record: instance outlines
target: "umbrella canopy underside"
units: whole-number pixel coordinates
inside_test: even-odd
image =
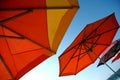
[[[0,79],[3,80],[7,80],[11,79],[13,80],[17,80],[30,70],[45,60],[49,57],[56,53],[58,47],[61,41],[73,18],[79,7],[77,0],[28,0],[30,1],[22,0],[1,0],[0,3],[0,73]]]
[[[90,24],[86,25],[86,26],[79,34],[76,38],[71,44],[63,53],[59,58],[60,68],[60,76],[74,75],[76,74],[91,64],[94,63],[99,56],[106,47],[109,46],[112,41],[113,38],[119,27],[119,26],[115,18],[114,14],[112,14],[104,18]]]

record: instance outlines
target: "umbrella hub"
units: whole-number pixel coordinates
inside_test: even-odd
[[[88,48],[88,52],[93,52],[93,48],[91,47],[92,48]]]
[[[88,40],[84,39],[81,41],[81,44],[87,43],[85,42]]]

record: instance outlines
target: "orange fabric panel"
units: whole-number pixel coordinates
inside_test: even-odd
[[[69,63],[66,65],[69,65],[65,67],[67,68],[64,68],[64,70],[62,74],[62,75],[66,76],[64,75],[76,74],[76,70],[78,62],[78,57],[73,58],[70,62],[69,60]],[[73,66],[73,64],[74,64],[74,65]]]
[[[49,51],[35,44],[34,44],[28,40],[24,39],[14,39],[4,38],[0,38],[0,54],[3,58],[5,63],[11,72],[14,78],[17,79],[18,79],[34,67],[42,62],[49,57],[49,56],[45,54],[50,53]],[[14,36],[19,36],[17,35],[16,34],[11,32],[4,28],[3,30],[1,26],[0,28],[0,33],[5,35],[8,34]],[[10,78],[10,74],[8,77],[6,76],[10,73],[9,72],[7,73],[4,69],[4,72],[0,74],[1,77],[2,74],[6,74],[7,75],[3,75],[3,79],[1,80],[4,80],[4,77],[8,78]],[[2,69],[3,63],[0,64],[0,69]],[[5,67],[4,68],[5,70]]]
[[[42,54],[37,56],[37,55],[35,59],[33,59],[33,61],[32,60],[30,60],[31,62],[29,64],[24,65],[24,67],[21,70],[18,71],[18,74],[16,75],[16,79],[22,78],[21,77],[26,74],[27,72],[34,68],[36,66],[46,60],[46,59],[50,57],[45,55],[45,54]],[[45,53],[41,51],[41,53]],[[40,54],[40,52],[36,52]],[[24,59],[24,58],[21,58]],[[15,63],[18,64],[18,63]],[[32,54],[33,54],[33,53]],[[35,53],[36,54],[36,53]],[[35,56],[34,57],[35,57]],[[17,57],[16,57],[17,58]],[[32,57],[31,57],[32,58]],[[29,59],[29,58],[28,59]],[[17,62],[17,61],[16,61]],[[25,61],[24,61],[25,62]]]
[[[7,80],[11,79],[11,77],[5,67],[0,58],[0,79],[3,80]]]
[[[24,8],[35,8],[42,7],[46,7],[46,0],[28,0],[30,1],[26,0],[1,0],[0,3],[0,9],[11,9]]]

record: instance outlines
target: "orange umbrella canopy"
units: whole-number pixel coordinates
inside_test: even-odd
[[[0,3],[0,73],[0,80],[7,80],[11,79],[13,80],[17,80],[34,67],[45,60],[46,59],[56,53],[58,47],[70,23],[73,18],[79,7],[77,0],[28,0],[30,1],[22,0],[1,0]]]
[[[76,74],[91,64],[94,63],[99,56],[105,48],[109,46],[112,41],[113,38],[115,34],[119,27],[118,23],[117,22],[114,14],[112,14],[104,18],[90,24],[86,25],[87,26],[83,29],[72,43],[63,53],[59,58],[60,70],[60,76],[74,75]]]

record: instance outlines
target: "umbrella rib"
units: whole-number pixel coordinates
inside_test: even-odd
[[[87,37],[91,35],[91,33],[92,35],[94,31],[95,31],[102,25],[106,22],[107,22],[107,21],[114,13],[110,15],[105,19],[105,20],[94,29]]]
[[[82,54],[84,54],[88,51],[84,52],[80,54],[73,57],[71,58],[79,57],[77,56],[83,55],[82,57],[84,57],[84,55]]]
[[[68,61],[65,66],[60,73],[62,73],[65,69],[71,60],[73,58],[75,58],[73,56],[77,50],[78,49],[76,49]],[[78,47],[79,49],[80,44]]]
[[[78,58],[76,68],[76,75],[77,73],[78,67],[80,59],[80,54],[78,56]],[[81,47],[79,53],[80,53],[81,53],[82,46],[79,47]]]
[[[99,45],[110,46],[108,44],[96,43],[94,44]],[[87,43],[91,44],[91,42],[87,42]]]
[[[94,36],[94,37],[91,37],[86,40],[94,39],[95,37],[97,37],[97,36],[99,37],[102,36],[102,34],[108,33],[106,33],[111,31],[115,29],[118,29],[118,28],[113,28],[113,29],[106,31],[102,33]],[[101,44],[101,43],[99,44],[99,43],[95,43],[95,44],[98,44],[98,45],[106,45],[106,46],[109,46],[108,44]],[[87,42],[87,43],[91,43],[91,42]],[[96,42],[98,41],[96,40]],[[94,43],[94,42],[93,43]]]
[[[17,18],[24,15],[29,13],[33,11],[34,10],[28,10],[24,12],[16,15],[8,18],[1,21],[0,20],[0,25],[2,25],[4,23]]]
[[[6,26],[2,24],[2,28],[3,27],[19,35],[24,37],[26,39],[32,42],[45,49],[51,52],[56,53],[56,51],[54,51],[46,47],[45,47],[42,45],[36,42],[25,36],[15,31],[14,31]],[[48,54],[47,53],[47,55],[48,55]]]
[[[88,39],[89,41],[89,39],[93,39],[93,41],[91,42],[85,42],[87,43],[95,45],[101,45],[110,46],[107,44],[103,44],[99,43],[101,44],[97,43],[97,42],[101,36],[102,35],[97,35],[98,37],[95,42],[94,39],[96,36]]]
[[[17,37],[17,36],[9,36],[9,35],[5,35],[5,32],[4,32],[4,35],[0,35],[0,38],[25,39],[25,38],[21,36],[21,37]],[[5,27],[2,25],[0,27],[2,26],[2,27]],[[4,31],[4,30],[3,31]],[[20,35],[19,35],[20,36]]]
[[[68,9],[79,8],[79,6],[65,6],[61,7],[57,6],[59,7],[44,7],[38,8],[40,7],[32,8],[17,8],[11,9],[13,8],[6,9],[8,8],[4,9],[0,9],[0,11],[13,11],[26,10],[46,10],[51,9],[49,10],[60,9]]]
[[[89,53],[91,51],[89,49],[92,49],[90,48],[85,44],[84,44],[87,51],[87,47],[88,49],[88,51],[86,52],[92,62],[94,62],[92,58]]]
[[[18,39],[24,39],[24,37],[20,37],[12,36],[4,35],[0,35],[0,38],[7,38]]]
[[[7,70],[10,75],[12,79],[12,80],[16,80],[15,79],[12,73],[7,65],[4,60],[2,56],[1,55],[0,53],[0,59]]]
[[[94,51],[92,51],[95,55],[96,56],[106,65],[109,69],[115,73],[116,73],[111,67],[100,58]]]
[[[7,39],[6,38],[4,39],[5,41],[9,51],[12,58],[13,63],[14,63],[15,68],[16,72],[17,70],[14,60],[11,50],[8,43]],[[5,34],[5,32],[2,27],[3,34]]]
[[[42,49],[43,48],[37,48],[39,49],[30,50],[17,53],[16,53],[12,55],[17,55],[25,53],[34,51]]]
[[[95,37],[91,37],[86,40],[88,40],[94,38],[97,36],[101,36],[101,35],[109,32],[115,29],[118,29],[119,27],[118,25],[118,27],[111,29],[102,33],[95,36]]]

